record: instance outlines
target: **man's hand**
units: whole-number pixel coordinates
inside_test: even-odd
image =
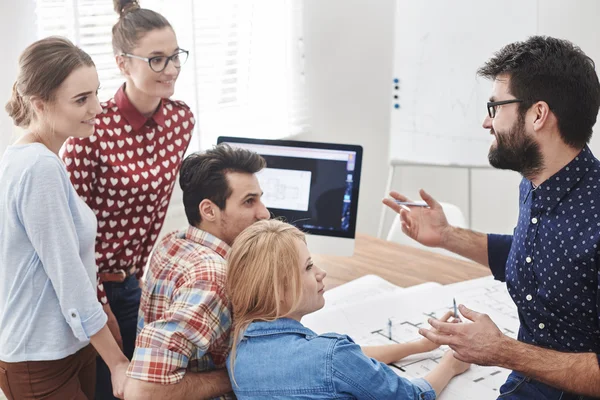
[[[459,309],[462,315],[473,323],[460,323],[444,322],[434,319],[429,319],[429,322],[434,329],[430,330],[423,328],[419,329],[419,333],[437,345],[448,345],[455,352],[454,357],[465,362],[488,366],[491,365],[499,365],[499,360],[502,350],[509,340],[498,328],[488,315],[479,313],[469,309],[463,305],[459,305]]]
[[[104,304],[103,308],[108,318],[107,325],[110,331],[122,352],[123,349],[123,343],[121,334],[119,326],[115,316],[112,311],[109,304]]]
[[[422,352],[428,352],[437,349],[440,345],[431,341],[426,338],[422,338],[419,342],[420,347],[422,348]],[[453,311],[449,311],[438,321],[456,323],[460,322],[460,319],[453,318]],[[434,332],[438,332],[433,329],[432,330]],[[452,320],[449,319],[452,318]]]
[[[426,202],[429,207],[419,207],[401,206],[397,204],[392,200],[388,199],[383,200],[384,204],[399,214],[403,232],[409,237],[426,246],[433,247],[442,247],[446,236],[451,228],[447,220],[441,205],[421,188],[420,193],[421,198]],[[412,201],[406,197],[392,190],[389,195],[394,199],[401,201]]]

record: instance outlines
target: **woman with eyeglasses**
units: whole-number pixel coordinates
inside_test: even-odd
[[[102,113],[98,115],[95,134],[88,138],[69,140],[66,144],[63,159],[69,171],[70,178],[78,193],[94,211],[98,219],[98,234],[96,240],[96,257],[99,273],[98,296],[108,317],[109,325],[117,341],[122,343],[124,353],[131,360],[134,350],[141,291],[138,282],[162,227],[181,161],[190,141],[195,121],[189,108],[184,102],[171,100],[180,70],[189,53],[180,48],[173,28],[164,16],[151,10],[140,8],[138,1],[114,0],[114,6],[120,17],[112,30],[112,44],[117,64],[125,80],[113,98],[102,104]],[[96,399],[113,399],[109,369],[98,358],[97,373]]]

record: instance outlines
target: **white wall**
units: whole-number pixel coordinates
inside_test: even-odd
[[[312,121],[312,133],[299,135],[295,138],[302,140],[356,144],[362,145],[364,149],[363,169],[359,205],[358,231],[376,235],[379,213],[387,176],[387,161],[389,134],[389,98],[391,94],[391,85],[395,0],[304,0],[304,32],[306,56],[305,65],[309,93],[308,98]]]
[[[395,0],[304,0],[305,8],[304,18],[307,80],[309,84],[309,103],[312,114],[312,132],[296,138],[303,140],[352,143],[363,145],[365,154],[364,158],[359,209],[358,232],[376,235],[382,208],[379,201],[384,194],[388,172],[388,154],[391,87],[394,41]],[[597,27],[597,19],[600,14],[600,0],[538,0],[537,15],[531,15],[531,23],[537,26],[537,33],[568,39],[579,45],[595,62],[600,63],[600,31]],[[516,219],[519,174],[493,170],[490,176],[476,173],[473,180],[475,185],[472,200],[473,227],[482,231],[511,232]],[[464,178],[456,179],[459,173],[454,169],[407,171],[396,177],[393,188],[402,186],[413,196],[421,186],[446,201],[468,204]],[[510,21],[494,21],[494,16],[490,15],[490,27],[511,30]],[[591,150],[600,157],[600,134],[592,140]],[[427,0],[434,6],[437,0]]]
[[[576,44],[589,56],[595,61],[597,73],[600,67],[600,28],[597,21],[600,16],[600,1],[594,0],[538,0],[538,34],[553,36],[569,40]],[[595,125],[595,135],[589,145],[596,157],[600,157],[600,124]]]
[[[18,58],[23,49],[35,39],[36,34],[35,27],[32,23],[34,20],[34,0],[23,0],[12,2],[3,0],[0,4],[0,35],[3,39],[2,52],[2,57],[3,61],[0,64],[0,155],[4,152],[5,148],[16,139],[17,133],[17,129],[14,127],[12,119],[8,116],[4,109],[6,103],[10,98],[12,91],[12,87],[16,78],[18,67]]]
[[[412,199],[419,199],[419,190],[422,188],[439,201],[454,204],[462,211],[468,227],[477,231],[511,234],[518,218],[518,211],[519,184],[522,178],[520,174],[513,171],[498,170],[491,167],[485,168],[479,167],[468,169],[463,167],[445,166],[397,166],[395,170],[391,187],[400,191]],[[396,216],[394,212],[385,208],[380,237],[385,238]]]

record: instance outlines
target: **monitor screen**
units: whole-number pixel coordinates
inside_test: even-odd
[[[257,174],[259,182],[264,193],[263,198],[264,204],[275,217],[279,217],[310,234],[323,236],[354,239],[355,233],[362,160],[362,146],[286,140],[269,140],[229,137],[219,137],[218,143],[227,143],[234,147],[240,147],[256,152],[265,158],[268,166]]]

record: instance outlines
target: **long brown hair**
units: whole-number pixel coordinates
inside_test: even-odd
[[[112,29],[112,43],[114,55],[118,55],[124,53],[129,53],[136,47],[139,40],[144,34],[156,29],[173,28],[168,20],[160,14],[152,10],[141,8],[137,0],[113,0],[114,8],[119,15],[119,19]]]
[[[299,259],[297,241],[305,241],[304,234],[294,226],[278,220],[262,220],[245,229],[235,240],[228,261],[228,269],[226,289],[233,311],[233,326],[232,330],[233,340],[230,362],[233,380],[235,384],[234,371],[235,355],[238,342],[248,325],[254,321],[272,321],[286,316],[294,312],[301,299],[302,289],[298,267]],[[282,309],[282,302],[286,294],[294,301],[290,308]]]
[[[44,101],[50,101],[54,99],[55,92],[69,75],[76,69],[82,66],[94,66],[94,63],[89,55],[65,38],[54,36],[39,40],[28,46],[19,57],[19,71],[18,76],[13,86],[12,96],[5,106],[6,111],[18,127],[27,128],[32,120],[33,114],[29,99],[33,96],[38,97]]]

